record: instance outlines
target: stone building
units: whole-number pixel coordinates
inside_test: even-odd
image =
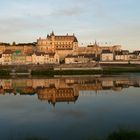
[[[36,43],[30,43],[16,44],[15,42],[11,45],[8,43],[0,43],[0,53],[1,55],[4,51],[9,50],[11,50],[13,52],[19,51],[23,53],[33,53],[36,49]]]
[[[95,54],[82,54],[78,55],[68,55],[65,59],[65,63],[67,64],[80,63],[84,63],[95,62],[96,59]]]
[[[89,45],[86,47],[78,47],[78,48],[75,53],[75,54],[79,55],[77,54],[91,54],[91,53],[96,55],[96,57],[102,53],[103,52],[101,51],[108,50],[111,52],[120,51],[121,49],[121,45],[107,46],[102,46],[98,45],[96,41],[95,42],[93,45]]]
[[[48,53],[49,52],[55,52],[60,56],[60,60],[64,60],[64,58],[68,55],[73,54],[74,51],[77,50],[78,46],[78,41],[76,37],[74,36],[76,35],[68,35],[68,34],[63,36],[61,35],[55,35],[53,31],[50,35],[47,35],[47,38],[44,39],[40,38],[37,40],[37,51],[42,52]]]

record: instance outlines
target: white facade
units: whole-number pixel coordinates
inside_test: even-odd
[[[59,61],[59,56],[56,52],[55,54],[51,53],[53,54],[45,54],[44,57],[44,63],[47,64],[59,64],[60,59]]]
[[[32,63],[35,64],[59,64],[59,55],[55,53],[47,53],[49,54],[45,53],[34,53],[32,56]]]
[[[82,63],[95,62],[95,55],[90,54],[88,55],[82,54],[84,55],[71,55],[66,57],[65,60],[66,65],[67,64],[78,63]]]
[[[65,64],[70,64],[75,63],[75,58],[73,57],[66,57],[65,60]]]
[[[128,61],[129,59],[129,55],[127,54],[123,55],[115,55],[115,60],[117,60]]]
[[[32,63],[35,64],[44,64],[44,55],[40,54],[42,55],[33,54],[32,57]]]
[[[11,65],[12,63],[12,61],[11,54],[2,54],[2,65]]]
[[[114,56],[113,53],[102,53],[101,56],[101,61],[113,61],[114,60]]]

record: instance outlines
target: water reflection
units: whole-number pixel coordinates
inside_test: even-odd
[[[0,94],[4,94],[3,95],[7,94],[18,95],[18,94],[23,95],[37,95],[38,99],[42,101],[47,101],[53,105],[54,105],[59,102],[65,102],[69,103],[72,102],[76,102],[79,96],[89,96],[91,95],[87,93],[89,92],[84,92],[85,94],[80,93],[80,91],[95,91],[96,95],[100,91],[111,90],[115,91],[120,92],[125,88],[134,87],[140,87],[140,77],[117,76],[114,76],[110,77],[70,77],[42,79],[0,79]]]
[[[107,137],[111,133],[115,131],[119,128],[121,128],[139,131],[140,129],[140,108],[139,110],[140,102],[140,96],[139,92],[140,88],[140,74],[134,75],[103,76],[93,77],[68,77],[50,78],[46,78],[14,79],[0,79],[0,139],[5,140],[24,140],[29,137],[42,138],[47,138],[50,140],[85,140],[96,137],[100,139],[100,137]],[[53,105],[57,105],[54,109]],[[48,102],[51,104],[50,106]]]

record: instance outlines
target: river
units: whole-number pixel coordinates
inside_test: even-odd
[[[41,140],[45,139],[50,140],[87,140],[91,138],[104,138],[109,134],[119,129],[128,129],[133,130],[140,131],[140,85],[140,74],[131,74],[127,75],[118,75],[102,76],[98,75],[94,76],[72,77],[40,78],[12,78],[0,79],[0,140]]]

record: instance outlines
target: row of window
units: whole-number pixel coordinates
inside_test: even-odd
[[[56,46],[56,48],[71,48],[71,46]]]
[[[73,43],[71,42],[56,42],[53,44],[58,45],[71,45]],[[52,41],[51,43],[47,42],[40,42],[37,44],[42,45],[47,45],[51,44],[52,46]]]

